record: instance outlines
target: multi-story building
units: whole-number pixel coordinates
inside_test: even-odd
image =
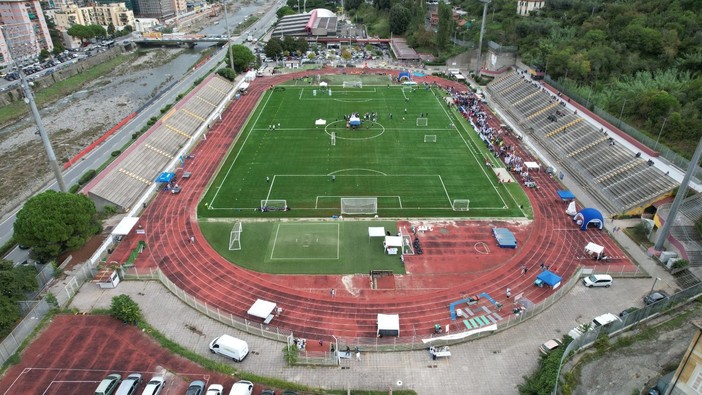
[[[54,22],[60,28],[65,30],[76,24],[83,25],[100,25],[106,28],[111,24],[119,31],[128,25],[134,27],[135,23],[134,14],[132,11],[127,9],[125,3],[111,3],[109,4],[95,4],[91,6],[84,7],[80,7],[74,4],[63,6],[54,12]]]
[[[155,18],[162,21],[176,16],[176,6],[174,0],[136,0],[133,2],[134,6],[134,12],[138,17],[151,18]]]
[[[539,10],[545,6],[545,0],[518,0],[517,4],[518,6],[517,13],[521,16],[529,16],[530,12],[533,11]]]
[[[37,57],[42,50],[53,51],[53,46],[48,27],[38,0],[0,0],[0,26],[4,30],[0,38],[0,65],[9,65],[13,59],[20,61]]]

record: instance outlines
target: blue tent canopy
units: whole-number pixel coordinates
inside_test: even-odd
[[[156,178],[155,182],[162,183],[168,183],[172,181],[175,176],[175,173],[169,172],[163,172]]]
[[[545,270],[538,275],[535,284],[541,286],[541,284],[545,284],[551,287],[558,287],[562,280],[562,278],[549,270]]]
[[[407,71],[400,71],[398,77],[398,81],[402,81],[404,79],[411,80],[411,74]]]
[[[558,190],[557,192],[560,199],[563,200],[571,200],[575,199],[575,197],[574,195],[571,191],[567,190]]]
[[[598,227],[598,229],[602,229],[604,225],[604,219],[602,214],[599,210],[592,208],[583,208],[574,216],[574,220],[579,223],[580,229],[584,231],[587,230],[589,224],[591,223]]]

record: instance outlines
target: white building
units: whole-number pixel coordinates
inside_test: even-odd
[[[518,0],[517,4],[518,8],[517,11],[518,15],[523,16],[529,16],[530,12],[543,8],[545,4],[545,0]]]

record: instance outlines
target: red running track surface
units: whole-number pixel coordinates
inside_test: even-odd
[[[189,162],[189,169],[194,175],[180,194],[160,193],[143,213],[139,223],[147,235],[129,235],[117,248],[109,260],[123,262],[139,240],[145,240],[150,248],[136,260],[137,270],[159,267],[178,287],[214,308],[256,322],[260,320],[247,315],[247,310],[259,298],[275,302],[285,310],[271,324],[298,336],[315,339],[375,337],[377,313],[399,314],[402,336],[428,336],[433,330],[434,324],[452,325],[452,331],[462,330],[462,321],[450,321],[449,304],[466,296],[485,292],[506,307],[500,314],[504,317],[510,314],[511,301],[505,297],[507,286],[515,296],[521,293],[533,303],[540,303],[554,291],[535,287],[533,281],[543,262],[566,281],[574,274],[583,260],[585,244],[591,241],[605,246],[611,259],[607,264],[622,271],[637,270],[628,258],[606,234],[595,230],[581,231],[565,213],[566,204],[556,199],[556,190],[562,189],[552,177],[542,172],[531,174],[540,187],[526,190],[535,211],[533,222],[492,220],[432,222],[433,231],[418,234],[425,252],[422,256],[408,256],[405,262],[408,274],[394,276],[394,281],[381,280],[377,289],[372,289],[368,275],[276,275],[251,272],[227,261],[205,242],[196,220],[197,202],[262,94],[272,86],[294,78],[318,74],[340,73],[335,68],[256,79],[250,86],[248,94],[243,96],[226,111],[221,122],[209,131],[207,137],[195,150],[195,158]],[[491,227],[505,227],[514,232],[519,242],[518,249],[499,249],[492,235]],[[466,86],[428,75],[415,80],[465,91]],[[515,145],[518,154],[527,161],[534,158],[519,146],[519,142],[507,137],[507,143]],[[499,128],[499,120],[490,114],[489,124]],[[494,310],[489,301],[482,299],[476,307],[485,306]],[[422,221],[397,223],[405,229]],[[393,70],[371,70],[373,74],[381,73],[396,74]],[[522,264],[530,268],[526,275],[521,274]],[[330,298],[330,288],[336,289],[336,297]],[[193,234],[196,239],[194,245],[188,241]],[[598,265],[595,261],[587,260],[589,266]]]

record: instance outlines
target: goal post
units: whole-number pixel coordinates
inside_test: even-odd
[[[242,222],[236,222],[232,229],[230,233],[229,249],[230,251],[237,250],[241,250],[241,236],[243,229]]]
[[[455,211],[469,211],[469,207],[470,201],[469,199],[454,199],[452,203],[452,209]]]
[[[427,143],[436,143],[437,136],[435,135],[424,135],[424,142]]]
[[[343,81],[343,85],[342,83],[343,88],[362,88],[363,86],[362,81],[358,80],[356,81]]]
[[[428,118],[422,117],[416,119],[416,126],[419,127],[424,127],[428,126]]]
[[[377,213],[377,197],[364,197],[360,198],[356,197],[354,198],[341,198],[341,214],[352,215],[375,214]]]
[[[288,211],[287,200],[270,200],[261,200],[260,211]]]

